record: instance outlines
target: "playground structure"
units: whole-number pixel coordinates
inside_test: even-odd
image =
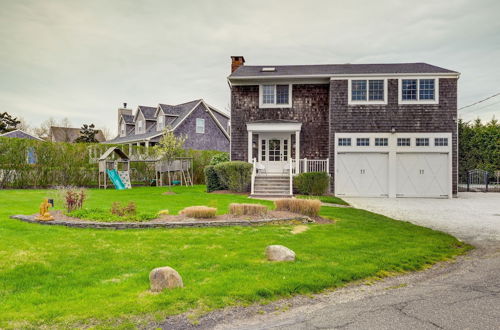
[[[168,185],[178,185],[193,186],[193,175],[192,171],[193,169],[192,158],[183,157],[185,158],[177,158],[174,160],[169,162],[165,160],[160,159],[155,162],[155,166],[156,186],[162,186],[166,175],[167,179]]]
[[[163,186],[166,177],[168,185],[178,185],[193,186],[193,159],[185,157],[183,158],[176,158],[169,162],[163,159],[152,159],[148,156],[143,159],[131,159],[118,147],[111,147],[104,152],[98,159],[98,169],[99,167],[98,180],[99,188],[107,189],[110,181],[116,189],[120,190],[127,189],[131,189],[131,178],[130,163],[153,163],[155,172],[155,182],[156,186]]]
[[[99,188],[107,189],[108,185],[108,178],[117,190],[129,189],[131,188],[130,175],[130,159],[119,147],[112,147],[102,154],[98,160],[98,165],[99,171],[98,180]]]

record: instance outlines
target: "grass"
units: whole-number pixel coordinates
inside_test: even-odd
[[[349,204],[340,198],[333,196],[329,195],[321,196],[298,195],[296,195],[297,198],[304,199],[317,199],[324,203],[329,203],[341,205],[349,205]]]
[[[54,192],[45,190],[0,190],[0,324],[0,328],[71,327],[129,327],[163,319],[167,316],[188,311],[194,315],[230,305],[245,305],[300,294],[307,294],[341,286],[352,281],[425,268],[431,264],[463,253],[470,248],[449,235],[361,210],[348,208],[321,207],[321,215],[335,219],[337,223],[326,225],[308,225],[309,230],[293,234],[293,226],[115,230],[81,229],[31,224],[7,218],[13,214],[34,214],[43,197],[53,197]],[[155,213],[167,208],[172,215],[189,205],[205,205],[217,208],[219,214],[226,213],[229,203],[260,203],[271,207],[271,202],[251,200],[239,195],[217,195],[203,193],[204,187],[199,186],[191,188],[174,187],[175,195],[162,195],[164,188],[135,188],[127,191],[105,190],[90,190],[86,207],[109,209],[113,201],[136,201],[138,211]],[[154,267],[171,266],[183,276],[184,288],[156,294],[149,293],[148,274]],[[266,245],[282,244],[297,252],[297,261],[293,263],[272,263],[265,260],[264,252]]]

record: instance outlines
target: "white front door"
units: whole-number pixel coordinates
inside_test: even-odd
[[[335,190],[336,195],[345,196],[379,197],[388,196],[388,153],[372,153],[351,152],[347,153],[337,153],[337,162]]]
[[[268,134],[259,134],[259,160],[265,167],[267,173],[271,173],[282,174],[289,161],[290,151],[290,135]]]
[[[397,186],[396,197],[448,197],[449,182],[448,155],[447,153],[397,153]]]

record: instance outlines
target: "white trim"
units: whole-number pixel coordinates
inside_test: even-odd
[[[407,104],[413,105],[412,104],[432,105],[439,104],[439,82],[440,78],[436,76],[422,76],[418,77],[405,76],[407,77],[402,77],[398,79],[398,104],[404,105]],[[417,80],[417,100],[402,100],[402,80],[408,80],[406,79]],[[420,88],[420,79],[435,79],[434,85],[435,89],[434,90],[434,100],[420,100],[420,94],[419,96]]]
[[[335,183],[338,170],[337,161],[339,153],[388,153],[389,157],[389,178],[388,176],[389,197],[396,197],[397,183],[396,158],[399,153],[444,153],[448,154],[448,198],[453,198],[453,163],[452,132],[439,132],[435,133],[427,132],[413,132],[409,133],[334,133],[335,150],[334,161],[335,170],[333,174]],[[356,138],[370,138],[370,146],[356,146],[355,142]],[[381,137],[388,138],[388,146],[374,146],[374,139]],[[448,138],[448,146],[434,146],[434,138]],[[410,146],[397,146],[397,138],[411,138]],[[429,138],[429,146],[416,146],[415,142],[416,138]],[[338,146],[338,138],[351,138],[351,146]]]
[[[1,134],[0,133],[0,137],[4,136],[7,137],[9,137],[5,135],[10,134],[12,134],[10,133],[16,132],[18,131],[23,133],[29,136],[34,138],[35,139],[42,141],[46,141],[42,139],[31,134],[24,131],[20,129],[16,129],[12,131],[11,131]]]
[[[259,84],[259,108],[291,108],[292,106],[292,84],[289,84],[285,83],[281,84],[277,83],[278,84]],[[276,86],[279,85],[288,85],[288,103],[286,104],[277,104],[277,90]],[[272,104],[264,104],[263,101],[263,87],[264,85],[269,86],[269,85],[274,86],[274,103]]]
[[[302,123],[246,123],[247,130],[253,132],[295,132],[301,130]]]
[[[196,134],[205,134],[205,119],[203,118],[196,118],[195,121],[195,130]],[[202,125],[199,125],[199,123],[201,124],[202,122]]]
[[[182,119],[182,120],[173,127],[170,129],[173,131],[177,128],[178,128],[180,124],[184,122],[198,106],[199,105],[203,102],[203,100],[199,100],[195,105]]]
[[[371,77],[348,78],[348,105],[388,105],[388,78],[373,76]],[[384,100],[380,101],[381,100],[369,100],[369,80],[383,80],[384,88]],[[367,82],[366,89],[366,100],[352,100],[352,80],[364,80]]]
[[[234,83],[234,81],[239,81],[252,79],[255,80],[289,79],[316,78],[330,78],[331,80],[346,79],[352,77],[378,76],[391,77],[412,76],[416,77],[423,76],[427,76],[431,75],[435,77],[452,78],[460,78],[460,73],[456,72],[434,73],[428,73],[379,73],[369,74],[365,73],[361,74],[321,74],[299,75],[280,75],[258,76],[237,76],[233,77],[229,76],[227,78],[230,83]]]

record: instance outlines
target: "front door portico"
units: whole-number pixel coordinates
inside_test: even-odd
[[[290,133],[258,133],[258,157],[256,157],[259,163],[263,163],[268,173],[282,173],[289,162],[290,153],[291,135]]]

